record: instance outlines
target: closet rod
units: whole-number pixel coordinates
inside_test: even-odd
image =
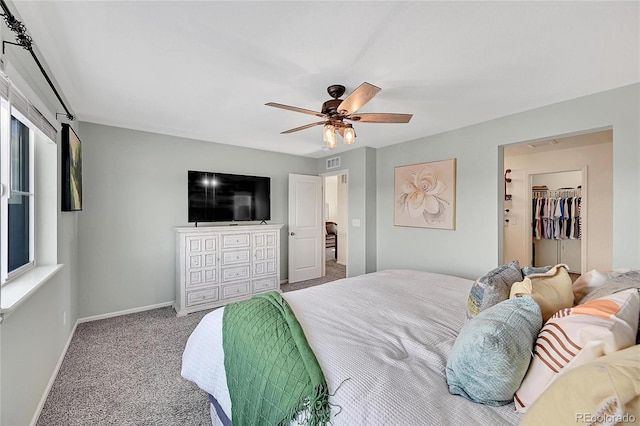
[[[546,190],[538,190],[532,189],[532,195],[538,197],[543,197],[541,198],[549,197],[553,198],[562,197],[581,197],[581,188],[576,189],[568,189]]]

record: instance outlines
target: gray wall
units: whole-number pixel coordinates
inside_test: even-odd
[[[60,213],[60,176],[56,171],[57,187],[55,194],[39,194],[54,198],[57,209],[57,259],[64,267],[9,315],[0,326],[0,425],[26,425],[30,423],[45,390],[68,341],[77,319],[77,304],[78,286],[77,275],[78,213]],[[7,74],[20,89],[52,123],[56,122],[55,112],[63,110],[31,57],[19,48],[8,48],[4,58]],[[2,24],[2,40],[14,41],[14,35]],[[57,164],[60,164],[60,145],[58,136],[57,155]],[[9,8],[20,19],[13,4],[9,3]],[[66,324],[62,323],[66,313]],[[50,75],[56,85],[55,77]]]
[[[365,174],[366,178],[365,199],[366,237],[365,241],[366,243],[366,273],[377,271],[377,255],[376,251],[377,239],[377,191],[376,187],[377,165],[377,150],[367,147],[365,150],[365,165],[366,169]]]
[[[287,223],[288,173],[316,174],[316,160],[302,157],[131,130],[82,122],[80,126],[80,134],[83,144],[83,177],[84,207],[79,219],[79,279],[81,283],[79,294],[79,316],[82,318],[174,301],[175,287],[175,226],[187,226],[187,170],[197,170],[266,176],[271,176],[271,188],[272,223]],[[283,280],[288,275],[286,226],[281,235],[281,272]]]
[[[445,133],[380,149],[377,154],[377,261],[379,270],[393,268],[408,268],[453,274],[470,278],[475,278],[501,263],[501,247],[502,203],[499,198],[503,176],[502,164],[499,160],[499,146],[612,126],[614,138],[613,147],[613,268],[640,268],[640,139],[640,83],[514,115]],[[440,160],[457,157],[457,218],[455,231],[393,226],[393,183],[395,166]]]
[[[0,328],[0,409],[0,425],[24,425],[29,424],[68,341],[74,325],[78,317],[77,305],[78,285],[77,275],[78,213],[74,212],[60,213],[60,175],[55,166],[54,175],[49,177],[57,180],[53,194],[44,194],[38,193],[38,197],[53,197],[57,226],[57,263],[65,264],[63,268],[59,271],[38,290],[5,318]],[[61,144],[58,142],[56,164],[60,164],[60,154]],[[45,264],[56,263],[56,259],[48,259]],[[41,253],[37,261],[42,261],[43,257]],[[47,253],[48,258],[53,253]]]

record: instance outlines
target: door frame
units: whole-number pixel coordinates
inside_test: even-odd
[[[325,181],[326,177],[345,175],[347,176],[347,184],[346,205],[344,206],[345,214],[347,220],[346,229],[348,229],[349,217],[349,211],[348,207],[349,203],[349,187],[350,183],[349,174],[349,169],[342,169],[338,170],[333,170],[328,172],[320,173],[319,176],[322,177],[322,192],[323,204],[326,200]],[[347,251],[342,251],[345,255],[345,260],[346,276],[348,276],[349,262],[348,250],[350,246],[349,239],[350,232],[347,231]],[[322,276],[326,276],[326,251],[324,245],[322,248]],[[322,218],[324,227],[324,207]]]

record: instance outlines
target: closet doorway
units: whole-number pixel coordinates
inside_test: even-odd
[[[612,268],[613,196],[613,129],[599,129],[591,131],[519,143],[503,147],[504,196],[501,200],[502,259],[504,263],[517,259],[521,266],[542,266],[560,263],[568,264],[572,273],[580,274],[593,269],[607,270]],[[541,227],[536,235],[536,215],[534,203],[536,196],[551,199],[572,197],[572,208],[575,198],[580,198],[580,229],[574,229],[573,238],[566,234],[568,223],[564,222],[564,237],[560,234],[551,238],[544,238]],[[540,186],[541,192],[535,193],[536,186]],[[557,212],[554,208],[554,221]],[[558,215],[562,217],[562,209]],[[575,226],[573,220],[570,225]]]
[[[530,215],[532,226],[531,266],[538,267],[549,265],[566,264],[571,272],[580,274],[582,269],[582,239],[583,235],[582,222],[584,216],[582,211],[586,209],[581,196],[583,187],[582,170],[534,174],[529,176],[532,199]]]
[[[348,216],[347,212],[348,198],[348,173],[342,171],[323,175],[324,201],[324,218],[326,230],[326,240],[324,252],[325,256],[325,268],[324,275],[337,279],[346,278],[348,246]]]

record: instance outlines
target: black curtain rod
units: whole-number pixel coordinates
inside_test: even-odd
[[[3,41],[3,55],[5,44],[9,44],[19,46],[29,51],[36,64],[65,111],[67,119],[71,120],[75,120],[75,116],[70,112],[54,85],[34,51],[32,45],[32,39],[26,32],[26,26],[12,14],[4,0],[0,0],[0,4],[5,14],[1,14],[10,30],[16,33],[16,43]]]

